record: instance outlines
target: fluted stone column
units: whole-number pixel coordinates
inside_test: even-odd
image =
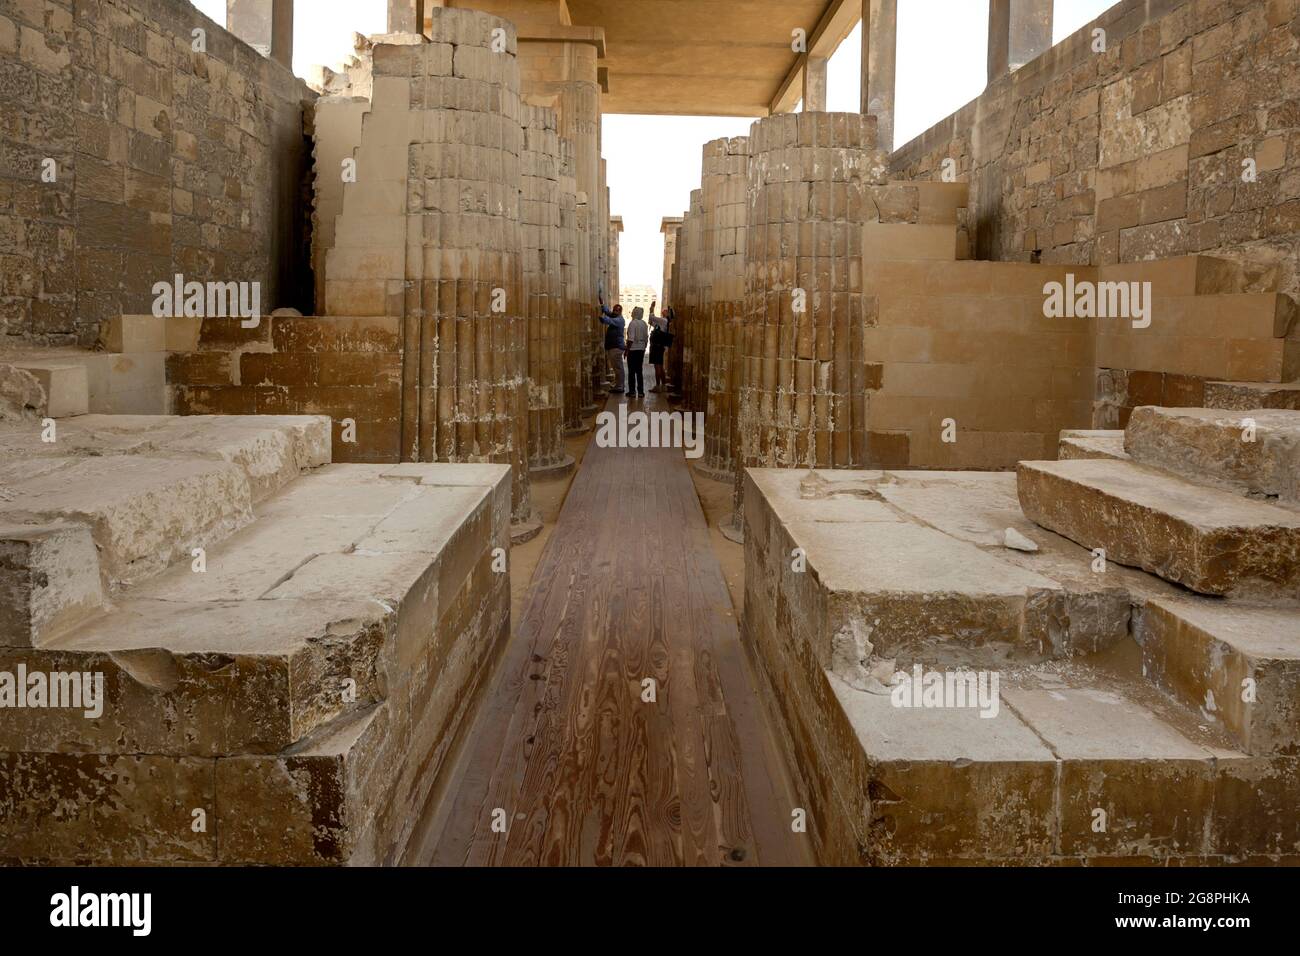
[[[328,302],[335,314],[400,316],[403,336],[402,455],[404,460],[503,463],[512,466],[514,532],[519,541],[541,530],[531,505],[528,467],[528,405],[525,308],[520,233],[520,156],[523,144],[515,31],[508,21],[472,10],[435,8],[428,41],[408,33],[405,41],[375,46],[373,107],[363,121],[356,182],[347,184],[334,247],[327,255]],[[493,30],[504,31],[505,50],[491,49]]]
[[[707,351],[705,451],[701,471],[720,480],[730,480],[734,473],[735,437],[739,379],[733,355],[743,313],[745,285],[745,258],[748,169],[748,141],[746,137],[715,140],[705,145],[702,190],[704,213],[704,255],[710,260],[704,273],[709,286],[707,305]]]
[[[745,311],[738,430],[740,445],[736,488],[739,507],[744,467],[862,468],[868,465],[865,330],[871,319],[862,287],[860,262],[869,188],[887,181],[887,156],[876,147],[876,119],[862,114],[804,113],[775,115],[751,126]]]
[[[702,189],[692,190],[689,211],[685,218],[683,229],[685,236],[684,248],[686,253],[683,276],[683,303],[686,317],[682,323],[683,341],[682,403],[691,411],[703,411],[707,403],[707,395],[703,393],[701,387],[707,363],[703,361],[705,349],[701,343],[705,326],[700,279],[703,260],[703,208]]]
[[[584,366],[583,335],[585,330],[586,314],[583,289],[580,279],[579,247],[582,242],[578,227],[578,196],[574,164],[574,146],[571,139],[560,137],[560,176],[561,270],[562,294],[564,310],[561,345],[562,356],[563,410],[566,433],[576,435],[586,430],[583,415],[584,399],[582,373]]]
[[[523,150],[521,156],[521,219],[524,293],[526,302],[529,421],[528,467],[535,477],[561,475],[574,465],[573,458],[566,453],[564,438],[562,340],[565,324],[561,268],[560,179],[560,146],[555,111],[543,106],[523,105]]]

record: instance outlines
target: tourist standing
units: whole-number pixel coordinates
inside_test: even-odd
[[[602,297],[600,303],[600,322],[606,326],[604,337],[604,347],[607,360],[615,375],[615,383],[612,394],[622,393],[625,388],[625,378],[623,361],[624,355],[624,334],[625,324],[622,305],[615,305],[613,311],[606,309]]]
[[[645,396],[645,390],[643,374],[643,363],[649,340],[649,329],[643,318],[644,310],[639,306],[634,309],[632,319],[626,330],[626,340],[628,371],[627,396]]]
[[[673,311],[669,307],[661,317],[654,314],[657,301],[651,304],[649,322],[651,327],[649,356],[648,360],[655,372],[655,384],[649,391],[654,392],[666,392],[668,387],[664,364],[665,350],[672,345],[673,337],[670,328]]]

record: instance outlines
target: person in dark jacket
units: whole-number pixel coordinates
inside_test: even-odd
[[[600,302],[601,313],[599,318],[601,323],[606,326],[604,338],[604,347],[608,362],[615,374],[615,384],[612,390],[612,395],[624,392],[626,380],[624,369],[624,334],[625,324],[622,305],[615,305],[613,312],[606,308],[602,298]]]
[[[655,315],[656,301],[650,306],[649,324],[651,328],[650,346],[648,360],[655,372],[655,384],[649,391],[654,392],[667,392],[668,386],[664,365],[665,351],[671,345],[672,339],[670,328],[674,310],[669,307],[662,316]]]

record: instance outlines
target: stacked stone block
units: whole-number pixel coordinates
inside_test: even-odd
[[[714,141],[705,145],[702,191],[705,210],[704,237],[705,253],[710,260],[707,312],[707,354],[709,363],[705,380],[706,401],[704,470],[717,478],[732,479],[734,472],[734,453],[738,441],[736,409],[739,387],[739,367],[734,358],[734,345],[741,331],[744,304],[748,163],[748,140],[744,137]]]
[[[560,144],[555,111],[546,107],[524,105],[521,199],[524,292],[526,299],[529,420],[529,469],[535,472],[546,472],[568,467],[573,461],[564,451],[563,368],[564,303],[562,292],[560,200]]]

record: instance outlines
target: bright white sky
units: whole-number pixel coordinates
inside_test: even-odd
[[[664,216],[680,216],[689,203],[689,192],[700,185],[701,148],[709,139],[747,134],[752,120],[737,118],[606,115],[603,121],[604,154],[607,159],[612,214],[623,216],[625,228],[620,245],[620,280],[625,285],[649,285],[659,290],[662,280],[663,242],[659,227]],[[986,82],[988,0],[899,0],[895,145],[902,145],[979,95]],[[386,0],[295,0],[294,72],[303,77],[312,64],[337,65],[351,53],[353,33],[382,33],[386,28]],[[855,113],[859,108],[861,42],[859,26],[830,60],[828,71],[828,109]],[[1116,0],[1055,0],[1054,40],[1059,41],[1097,17]],[[224,23],[226,0],[192,0],[195,6],[218,23]]]

